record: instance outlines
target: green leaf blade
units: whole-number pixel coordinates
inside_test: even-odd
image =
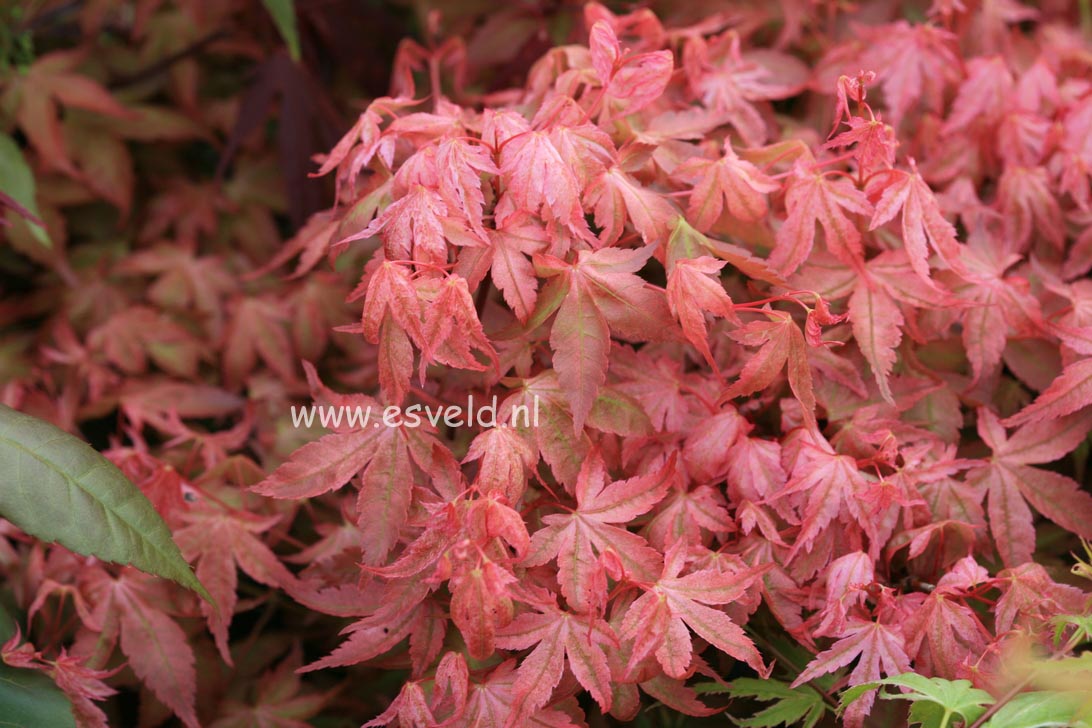
[[[808,685],[802,685],[795,688],[776,680],[762,680],[750,678],[743,678],[732,681],[730,693],[733,698],[745,697],[761,701],[776,701],[749,718],[729,718],[738,726],[745,728],[772,728],[779,725],[812,728],[820,721],[826,712],[827,708],[820,693]]]
[[[36,184],[33,174],[17,144],[10,136],[0,133],[0,190],[28,211],[40,219],[41,215],[35,197]],[[26,223],[34,236],[44,247],[51,247],[51,242],[45,229],[38,223],[28,219]]]
[[[909,725],[919,725],[923,728],[942,728],[956,718],[965,725],[969,725],[979,718],[994,701],[993,697],[985,691],[973,687],[971,682],[963,679],[951,680],[936,677],[930,678],[914,673],[904,673],[880,680],[856,686],[843,691],[839,712],[843,711],[852,703],[871,690],[884,686],[898,687],[908,691],[892,693],[881,691],[879,697],[889,700],[904,700],[912,703],[909,715]]]
[[[212,600],[195,576],[172,538],[170,531],[149,500],[109,461],[84,442],[44,421],[0,404],[0,514],[26,532],[42,540],[55,541],[75,552],[108,561],[131,565],[143,571],[170,579],[196,592],[207,600]]]
[[[300,44],[294,4],[294,0],[263,0],[263,4],[270,15],[283,39],[288,47],[291,58],[298,62],[300,58]]]
[[[1053,691],[1026,692],[1016,696],[997,711],[986,724],[984,728],[1086,728],[1090,724],[1080,717],[1081,696]]]
[[[41,673],[28,669],[19,669],[0,663],[0,728],[41,728],[46,725],[52,728],[76,728],[76,722],[70,701],[51,679]]]

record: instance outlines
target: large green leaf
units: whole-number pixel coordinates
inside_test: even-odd
[[[209,599],[208,593],[196,578],[172,539],[170,531],[148,499],[110,462],[84,442],[44,421],[0,405],[0,515],[30,534],[47,541],[55,541],[78,553],[133,566],[143,571],[171,579]]]
[[[292,59],[298,61],[300,57],[300,45],[294,4],[294,0],[262,0],[287,46]]]
[[[1052,691],[1040,691],[1020,694],[1007,703],[990,718],[984,728],[1088,728],[1087,713],[1081,716],[1082,696],[1071,693],[1063,693]]]
[[[75,728],[76,724],[70,701],[49,677],[35,670],[14,668],[0,663],[0,728]]]

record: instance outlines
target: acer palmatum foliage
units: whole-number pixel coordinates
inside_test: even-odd
[[[1092,533],[1092,498],[1083,484],[1092,419],[1092,147],[1089,46],[1064,4],[938,2],[899,16],[890,3],[783,3],[781,15],[754,4],[679,24],[642,9],[623,16],[589,4],[572,44],[555,47],[531,66],[520,88],[472,94],[481,40],[402,44],[391,96],[373,100],[317,170],[335,180],[337,206],[313,216],[279,253],[247,261],[274,227],[256,192],[172,179],[140,218],[141,249],[101,264],[119,283],[38,252],[75,289],[50,324],[38,374],[9,386],[4,396],[71,428],[116,406],[130,446],[107,453],[154,501],[217,607],[140,574],[35,545],[8,559],[21,607],[57,622],[74,610],[71,650],[44,651],[15,639],[3,648],[5,662],[49,672],[77,706],[82,725],[102,725],[109,680],[141,681],[150,723],[170,711],[186,725],[234,726],[272,714],[293,726],[322,711],[395,726],[585,726],[589,710],[628,720],[653,701],[694,716],[723,710],[693,684],[755,674],[815,685],[832,705],[839,690],[912,670],[1006,694],[1003,655],[1026,635],[1049,644],[1055,615],[1087,613],[1088,594],[1067,583],[1060,556]],[[312,442],[289,428],[288,405],[308,397],[317,404],[358,408],[500,401],[497,423],[523,405],[539,413],[534,427],[337,426]],[[43,167],[86,182],[84,150],[58,142],[56,104],[123,120],[128,112],[95,83],[74,81],[69,57],[33,71],[51,94],[47,109],[18,107],[19,125]],[[399,692],[371,713],[304,686],[360,666],[407,671]],[[198,661],[253,676],[252,651],[267,656],[257,693],[222,693],[198,680]],[[95,193],[126,214],[132,194],[104,177]],[[844,723],[859,727],[878,706],[873,690],[844,712]],[[235,613],[268,603],[252,634],[240,640]],[[308,626],[308,657],[287,649],[298,623]],[[219,233],[228,211],[252,225]],[[786,636],[809,656],[797,664],[786,655]]]
[[[412,681],[376,723],[477,725],[483,717],[466,696],[506,675],[492,720],[503,726],[581,723],[573,697],[583,691],[617,719],[633,717],[640,692],[701,714],[686,678],[721,674],[727,657],[768,675],[766,661],[744,626],[760,606],[809,648],[829,640],[796,682],[855,664],[846,685],[910,671],[989,684],[1009,625],[970,607],[989,588],[1008,594],[1034,555],[1036,512],[1075,534],[1092,538],[1092,497],[1066,475],[1039,467],[1072,453],[1092,430],[1089,321],[1079,320],[1089,246],[1071,244],[1087,221],[1087,177],[1073,172],[1086,141],[1064,124],[1092,102],[1075,35],[1055,26],[1002,39],[1025,46],[1018,57],[931,23],[871,27],[829,47],[816,73],[785,52],[753,48],[745,31],[720,24],[671,32],[643,12],[621,17],[591,4],[588,43],[557,48],[532,67],[526,89],[461,104],[442,95],[376,99],[322,165],[337,176],[342,224],[309,246],[365,244],[372,253],[357,291],[365,304],[358,330],[374,347],[383,402],[501,395],[506,409],[537,397],[548,414],[536,429],[448,434],[401,431],[332,435],[300,452],[258,487],[266,495],[292,499],[340,488],[359,470],[355,509],[364,558],[363,590],[383,594],[383,607],[365,609],[345,643],[314,668],[377,659],[408,636]],[[1086,604],[1079,590],[1047,581],[1037,608],[1081,611]],[[790,122],[770,102],[807,94],[816,110]],[[991,452],[975,452],[962,437],[974,420]],[[874,700],[867,696],[848,710],[846,723],[859,726]],[[354,436],[377,444],[352,445],[353,467],[333,466]],[[301,470],[304,459],[329,463],[321,478]],[[936,585],[925,592],[904,587],[899,574]],[[437,618],[458,631],[444,639]]]

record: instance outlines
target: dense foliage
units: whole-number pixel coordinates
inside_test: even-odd
[[[1027,726],[1073,722],[1092,708],[1089,661],[1077,651],[1092,633],[1089,566],[1073,556],[1092,535],[1092,499],[1086,480],[1092,425],[1092,16],[1087,4],[1006,0],[697,2],[652,9],[527,3],[488,14],[446,3],[418,15],[419,41],[403,40],[393,58],[389,95],[349,104],[376,87],[359,62],[377,54],[346,35],[407,33],[411,14],[383,3],[190,2],[47,3],[26,15],[8,8],[0,80],[0,202],[5,207],[0,400],[90,440],[150,499],[211,599],[137,570],[36,540],[4,522],[0,543],[4,602],[20,623],[1,653],[8,667],[45,671],[71,701],[78,725],[293,726],[309,725],[488,726],[681,725],[685,716],[744,725]],[[496,404],[494,421],[444,421],[443,408]],[[328,408],[307,428],[296,415],[312,404]]]

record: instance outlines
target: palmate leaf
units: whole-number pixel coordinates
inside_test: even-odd
[[[0,514],[26,532],[45,541],[55,541],[75,552],[122,564],[129,564],[143,571],[170,579],[196,592],[206,599],[211,599],[183,558],[167,527],[149,500],[111,463],[84,442],[44,421],[0,404],[0,472],[4,476],[0,488]]]
[[[1011,427],[1027,424],[1046,421],[1073,413],[1092,403],[1092,357],[1080,359],[1065,367],[1049,387],[1040,394],[1035,401],[1019,412],[1003,421],[1004,426]]]
[[[949,680],[941,678],[929,678],[913,673],[905,673],[881,680],[856,686],[843,693],[839,709],[840,712],[866,693],[878,687],[887,685],[905,688],[908,692],[891,693],[881,692],[881,697],[892,700],[906,700],[912,702],[909,718],[910,725],[920,725],[924,728],[946,728],[958,719],[965,725],[970,725],[981,716],[994,700],[990,694],[974,687],[968,680]]]

